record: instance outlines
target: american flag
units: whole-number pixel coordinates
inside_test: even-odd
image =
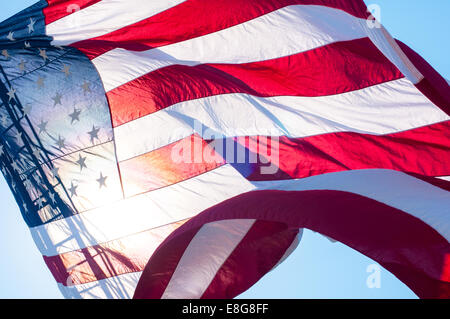
[[[37,246],[65,298],[232,298],[244,291],[284,260],[300,242],[302,229],[310,229],[349,246],[376,261],[423,298],[450,297],[450,90],[448,82],[408,46],[394,39],[368,11],[361,0],[42,0],[0,24],[0,166]]]

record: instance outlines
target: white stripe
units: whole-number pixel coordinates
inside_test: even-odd
[[[142,272],[136,272],[134,273],[128,273],[84,284],[72,286],[65,286],[59,283],[58,282],[58,287],[65,298],[70,299],[130,299],[132,298]]]
[[[76,42],[100,36],[114,31],[131,24],[138,22],[184,2],[184,0],[128,0],[124,1],[112,0],[103,0],[81,10],[76,6],[68,6],[67,11],[73,13],[54,22],[46,26],[46,34],[53,37],[52,45],[67,45]]]
[[[438,178],[446,181],[450,181],[450,176],[443,176],[439,177],[436,178]]]
[[[254,219],[239,219],[237,220],[226,220],[207,224],[201,227],[189,244],[182,256],[161,298],[162,299],[197,299],[201,297],[212,281],[222,265],[228,258],[236,247],[246,235],[254,223]]]
[[[280,9],[244,23],[200,37],[142,52],[134,52],[119,48],[108,52],[94,59],[93,62],[100,74],[107,92],[142,75],[160,68],[174,64],[193,65],[204,63],[242,63],[259,61],[282,57],[313,49],[330,43],[366,37],[372,33],[380,33],[378,29],[369,29],[365,20],[357,18],[343,11],[323,6],[305,5],[296,5]]]
[[[286,96],[266,98],[255,97],[245,94],[229,94],[213,96],[179,103],[167,108],[117,127],[114,130],[118,160],[122,161],[154,150],[189,136],[195,132],[207,139],[214,138],[261,135],[266,136],[276,136],[303,137],[334,132],[354,132],[372,134],[389,134],[448,120],[450,117],[434,105],[424,96],[406,78],[338,95],[318,97],[298,97]],[[138,142],[130,143],[130,137],[138,137]]]
[[[77,215],[32,228],[30,230],[36,244],[43,255],[50,256],[59,254],[106,242],[153,228],[189,218],[218,203],[244,192],[254,189],[250,182],[245,179],[232,166],[226,165],[215,170],[177,184],[128,199],[117,202]]]
[[[30,229],[38,247],[43,255],[49,256],[94,245],[160,226],[162,222],[168,223],[193,216],[214,205],[239,194],[258,189],[301,190],[309,190],[322,189],[346,191],[371,198],[406,212],[420,219],[435,229],[448,240],[450,236],[450,196],[449,192],[406,174],[394,171],[377,169],[369,170],[358,170],[327,174],[296,180],[261,182],[250,183],[229,165],[222,167],[181,183],[148,193],[141,201],[140,205],[128,206],[126,202],[99,209]]]
[[[223,264],[229,257],[237,246],[245,237],[256,220],[246,220],[224,220],[211,223],[204,225],[192,240],[185,251],[162,296],[162,299],[200,299],[215,277]],[[294,239],[283,255],[272,270],[282,263],[297,248],[304,229],[300,229],[299,233]]]

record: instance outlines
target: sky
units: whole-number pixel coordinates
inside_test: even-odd
[[[364,298],[402,298],[410,299],[417,298],[413,292],[391,274],[370,259],[339,243],[333,243],[319,234],[309,231],[305,231],[299,246],[286,261],[268,274],[249,290],[242,294],[238,298]],[[0,298],[62,298],[54,279],[48,270],[32,239],[27,227],[20,214],[19,209],[4,179],[0,175],[0,250],[2,256],[0,260]],[[403,41],[419,53],[446,78],[450,80],[450,38],[448,33],[450,29],[450,20],[447,15],[450,10],[450,0],[421,1],[417,0],[377,0],[373,1],[365,0],[366,4],[373,4],[379,7],[381,21],[394,37]],[[35,0],[0,1],[0,22],[36,2]]]

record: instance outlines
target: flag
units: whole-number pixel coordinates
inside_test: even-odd
[[[382,265],[422,298],[450,298],[450,91],[448,82],[408,46],[392,38],[386,29],[369,13],[362,0],[42,0],[0,24],[0,166],[36,244],[65,298],[232,298],[246,290],[287,257],[300,242],[303,228],[313,230],[351,247]]]

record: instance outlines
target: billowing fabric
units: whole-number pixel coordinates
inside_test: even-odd
[[[302,229],[310,229],[349,246],[381,264],[422,298],[450,298],[450,89],[447,81],[409,47],[393,38],[367,11],[362,0],[51,0],[39,2],[0,24],[0,166],[37,246],[65,298],[232,298],[246,290],[282,261],[301,243]]]

